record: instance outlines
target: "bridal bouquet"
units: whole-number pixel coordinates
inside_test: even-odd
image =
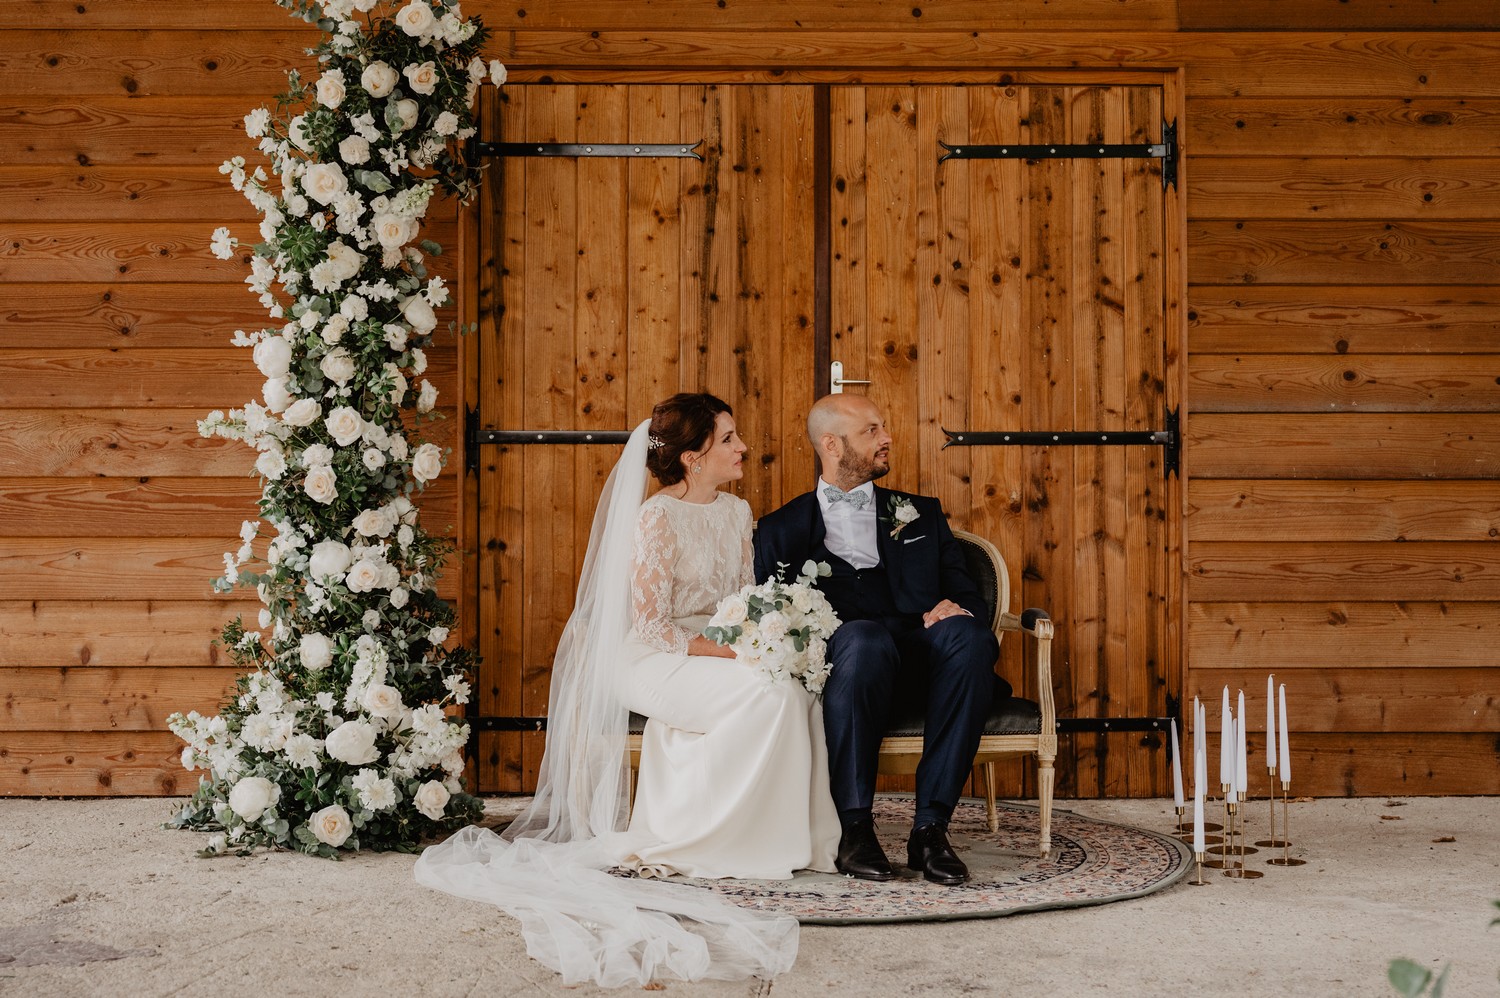
[[[782,577],[787,566],[781,564],[776,575],[762,584],[746,586],[721,600],[704,633],[707,638],[734,649],[737,659],[748,662],[766,674],[771,681],[796,680],[814,694],[822,692],[831,668],[826,659],[826,643],[841,623],[822,593],[813,585],[816,578],[830,575],[829,565],[808,560],[794,582],[786,583]]]

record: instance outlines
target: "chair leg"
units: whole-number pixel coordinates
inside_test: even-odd
[[[1054,771],[1054,756],[1039,756],[1038,763],[1039,804],[1040,820],[1040,843],[1039,856],[1044,859],[1049,856],[1051,847],[1051,817],[1053,797]]]
[[[983,763],[983,770],[985,782],[985,790],[986,810],[989,832],[994,835],[998,830],[998,817],[996,803],[996,790],[994,761]]]

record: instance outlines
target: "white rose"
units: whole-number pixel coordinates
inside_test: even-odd
[[[253,822],[279,800],[280,788],[269,780],[261,777],[246,777],[237,782],[229,794],[228,803],[231,810],[247,822]]]
[[[321,579],[331,575],[340,575],[346,571],[352,562],[352,554],[347,545],[335,540],[326,540],[313,545],[309,561],[309,572],[314,578]]]
[[[316,400],[303,398],[298,400],[290,405],[282,415],[282,420],[289,425],[302,427],[309,426],[321,415],[321,408]]]
[[[427,364],[427,359],[424,350],[417,348],[412,350],[412,358],[411,370],[414,375],[420,375],[426,370]]]
[[[429,333],[435,328],[437,321],[435,314],[431,306],[423,296],[415,295],[402,304],[402,315],[406,320],[419,335],[425,335]]]
[[[390,599],[391,605],[398,610],[405,606],[409,598],[409,591],[405,588],[399,586],[391,590]]]
[[[386,511],[374,509],[366,509],[356,516],[352,525],[359,534],[368,537],[376,536],[385,537],[389,535],[394,525],[390,516]]]
[[[896,506],[894,513],[895,519],[901,523],[909,523],[917,519],[920,515],[914,505],[909,503],[903,503]]]
[[[430,382],[423,380],[421,384],[421,389],[418,396],[417,407],[420,412],[430,412],[435,406],[437,398],[437,390]]]
[[[371,223],[372,232],[383,248],[400,248],[413,239],[418,232],[419,224],[415,218],[391,213],[382,213],[375,215]]]
[[[422,785],[413,798],[413,802],[418,810],[426,816],[434,820],[440,820],[449,801],[451,795],[441,782],[429,780]]]
[[[308,470],[304,483],[304,492],[316,502],[327,504],[332,503],[337,496],[336,474],[330,465],[317,465]]]
[[[344,316],[337,314],[330,317],[323,327],[320,334],[324,342],[331,345],[338,343],[349,329],[349,320]]]
[[[491,60],[489,67],[489,75],[492,83],[497,86],[505,84],[507,80],[508,75],[506,67],[499,60]]]
[[[389,400],[394,404],[401,404],[408,387],[406,378],[395,364],[388,363],[383,366],[383,372],[389,379],[392,386],[390,391]],[[394,447],[391,453],[395,454]]]
[[[328,432],[340,446],[347,446],[359,438],[364,429],[364,420],[356,410],[346,405],[332,409],[325,421],[325,426]]]
[[[444,627],[434,627],[428,631],[428,641],[434,645],[442,645],[447,639],[449,635],[449,629]]]
[[[367,712],[376,717],[387,718],[399,716],[404,708],[399,691],[387,685],[377,684],[367,688],[361,700],[362,705]]]
[[[361,83],[364,88],[373,98],[384,98],[391,93],[399,79],[397,72],[390,66],[381,60],[369,64],[364,70],[361,76]]]
[[[279,413],[286,409],[292,402],[292,398],[286,389],[284,378],[274,378],[266,381],[263,386],[262,393],[267,409],[271,412]]]
[[[255,466],[258,473],[268,480],[275,481],[280,479],[286,468],[286,462],[281,452],[276,450],[268,450],[260,453],[257,458]]]
[[[325,376],[339,386],[346,384],[353,376],[355,372],[355,364],[352,356],[344,347],[339,347],[326,354],[320,363],[320,369]]]
[[[361,559],[350,567],[345,579],[346,584],[351,592],[367,592],[379,587],[384,576],[383,567],[379,564],[367,559]]]
[[[407,35],[415,37],[420,36],[430,30],[435,20],[431,5],[424,0],[411,0],[413,1],[396,13],[395,22]]]
[[[379,758],[379,751],[375,748],[376,730],[369,722],[360,720],[352,720],[344,722],[328,735],[325,744],[325,749],[331,757],[351,765],[361,765],[372,762]]]
[[[332,70],[321,75],[316,86],[316,91],[318,102],[327,108],[337,108],[346,96],[346,86],[341,70]]]
[[[303,667],[313,671],[320,671],[332,663],[333,645],[329,638],[321,633],[314,632],[304,634],[301,639],[299,648]]]
[[[441,452],[437,446],[431,443],[424,443],[417,449],[412,459],[412,473],[417,480],[425,483],[438,477],[442,470],[442,459]]]
[[[270,336],[257,343],[253,351],[253,362],[267,379],[281,379],[287,374],[292,356],[292,345],[282,336]]]
[[[335,848],[341,846],[352,834],[352,824],[349,814],[339,805],[330,805],[311,815],[309,825],[315,837],[320,841]]]
[[[419,94],[428,95],[433,94],[438,77],[435,64],[432,60],[418,64],[410,64],[403,71],[411,90]]]
[[[409,99],[402,99],[396,102],[395,111],[401,125],[401,131],[409,130],[417,124],[419,110],[419,106],[416,101]]]
[[[307,168],[301,180],[302,186],[308,197],[326,206],[345,193],[348,189],[347,181],[338,163],[319,163]]]
[[[358,135],[351,135],[342,140],[338,147],[340,157],[343,162],[350,165],[359,165],[369,161],[370,146],[369,141]]]
[[[368,470],[375,471],[383,467],[386,462],[385,454],[377,448],[372,447],[364,450],[362,457],[363,464]]]

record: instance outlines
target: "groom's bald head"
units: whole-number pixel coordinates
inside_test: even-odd
[[[858,478],[854,485],[887,474],[890,439],[879,408],[867,397],[849,394],[832,394],[817,400],[809,411],[807,423],[808,437],[819,460],[824,479],[836,485],[836,477],[848,482]]]

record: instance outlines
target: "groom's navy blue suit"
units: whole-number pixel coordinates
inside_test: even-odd
[[[937,499],[874,487],[879,565],[860,570],[828,551],[822,511],[815,492],[806,493],[760,519],[754,537],[756,578],[763,582],[785,563],[787,577],[795,576],[807,559],[828,562],[833,573],[818,584],[843,623],[831,640],[828,654],[832,667],[823,697],[833,800],[843,816],[872,807],[880,744],[897,702],[925,704],[924,753],[916,773],[918,816],[936,806],[945,823],[968,778],[986,716],[994,700],[1010,695],[1010,685],[993,672],[999,645],[988,625],[989,610],[966,570],[962,553]],[[921,616],[945,599],[954,601],[973,616],[955,615],[924,628]],[[893,537],[892,497],[908,500],[920,514]]]

